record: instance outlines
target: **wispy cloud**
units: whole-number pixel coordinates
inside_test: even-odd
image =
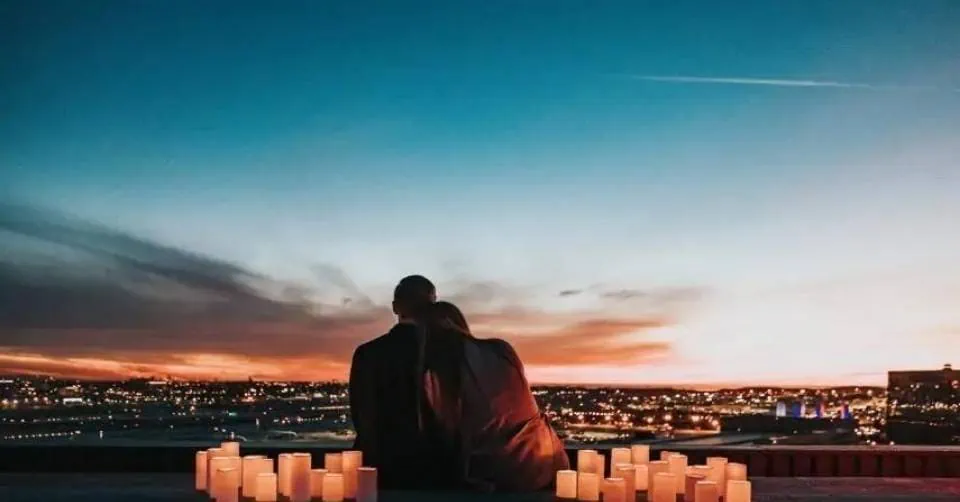
[[[354,347],[388,330],[394,320],[386,299],[367,295],[346,272],[330,264],[313,267],[309,285],[281,281],[215,257],[204,256],[70,216],[29,206],[0,203],[0,248],[11,252],[0,253],[0,373],[33,373],[90,378],[161,375],[195,378],[327,379],[345,377]],[[627,296],[631,302],[620,316],[601,305],[587,311],[557,312],[528,305],[528,288],[469,278],[440,282],[441,297],[463,307],[479,337],[496,336],[513,342],[529,366],[567,367],[588,363],[644,363],[669,357],[672,344],[649,337],[654,330],[675,323],[674,290],[616,290],[615,297]]]
[[[755,78],[747,77],[711,77],[676,75],[628,75],[632,79],[645,81],[666,83],[699,84],[742,85],[788,87],[859,89],[876,90],[942,91],[953,92],[960,92],[959,88],[946,88],[933,86],[915,85],[881,84],[854,82],[846,82],[826,80],[792,79]]]

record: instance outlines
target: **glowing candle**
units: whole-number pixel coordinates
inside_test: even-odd
[[[342,502],[343,498],[343,478],[341,473],[333,473],[328,471],[328,472],[324,477],[323,484],[323,502]]]
[[[311,469],[310,474],[311,497],[315,500],[319,500],[322,499],[323,491],[323,482],[324,478],[327,473],[327,469]]]
[[[311,497],[310,474],[312,461],[310,453],[294,453],[291,461],[290,476],[291,481],[289,496],[292,502],[309,502]]]
[[[626,502],[625,493],[625,481],[621,478],[608,478],[604,480],[602,493],[603,493],[603,502]]]
[[[256,502],[276,502],[277,498],[277,475],[272,472],[262,472],[256,476],[256,489],[255,498]]]
[[[708,466],[712,469],[707,479],[716,483],[720,498],[723,498],[726,485],[726,467],[728,463],[728,459],[721,457],[708,457],[706,464]]]
[[[342,473],[342,455],[339,453],[326,453],[324,460],[324,468],[330,473]]]
[[[649,476],[648,472],[649,466],[648,464],[634,465],[635,473],[635,488],[636,492],[648,492]]]
[[[357,470],[356,502],[377,502],[378,495],[377,468],[369,467],[359,467]]]
[[[729,480],[743,481],[747,480],[747,465],[740,463],[728,463],[726,466],[726,478],[729,482]]]
[[[229,468],[219,468],[216,473],[214,482],[216,487],[216,498],[217,502],[238,502],[238,489],[240,482],[240,470],[236,468],[231,467]]]
[[[255,455],[250,455],[242,457],[242,483],[241,492],[243,497],[248,498],[254,497],[256,485],[256,476],[261,472],[261,460],[266,457]]]
[[[611,469],[615,468],[619,464],[632,464],[631,451],[629,448],[613,448],[611,451]]]
[[[577,469],[578,473],[594,473],[596,468],[595,467],[596,458],[598,455],[597,451],[588,449],[586,450],[578,450],[577,455]]]
[[[595,469],[595,473],[599,481],[604,479],[607,470],[606,468],[607,460],[605,456],[598,453],[595,458],[595,463],[594,465]]]
[[[358,451],[344,451],[342,454],[342,470],[344,482],[344,498],[348,499],[352,499],[356,498],[357,482],[357,469],[362,466],[362,452]]]
[[[631,463],[635,465],[646,465],[650,460],[650,449],[649,445],[631,445]]]
[[[258,471],[258,475],[261,473],[274,473],[274,459],[263,457],[259,459],[257,467]]]
[[[240,457],[240,442],[234,442],[228,441],[226,442],[222,442],[220,447],[224,452],[226,456],[233,456]]]
[[[667,460],[669,467],[669,472],[675,476],[678,484],[677,489],[677,493],[680,495],[684,495],[685,491],[685,477],[688,461],[687,457],[685,455],[677,453],[672,453]]]
[[[278,456],[277,475],[278,491],[281,496],[289,497],[291,485],[291,471],[293,455],[292,453],[283,453]]]
[[[695,487],[695,494],[694,498],[695,502],[719,502],[719,492],[717,484],[712,481],[698,481]]]
[[[577,472],[572,470],[559,470],[556,474],[556,497],[562,499],[577,499]]]
[[[595,473],[596,472],[580,472],[578,475],[578,488],[577,499],[580,501],[585,501],[594,502],[599,501],[599,479]]]
[[[216,458],[223,456],[223,450],[219,448],[212,448],[207,450],[207,477],[206,486],[211,498],[215,498],[212,492],[213,490],[213,479],[216,472],[213,468],[214,462],[212,461]]]
[[[647,491],[652,493],[654,489],[654,483],[657,474],[669,472],[669,465],[667,461],[652,461],[647,464],[648,472]]]
[[[612,478],[619,478],[624,480],[624,491],[626,500],[632,501],[635,499],[636,489],[636,474],[635,467],[631,464],[618,464],[611,470],[613,471],[611,475]]]
[[[684,497],[687,502],[696,501],[695,488],[697,483],[705,480],[706,478],[704,475],[687,471],[685,478],[685,486]]]
[[[207,478],[208,458],[207,460],[208,452],[206,451],[197,451],[195,458],[195,489],[199,491],[203,491],[207,490]]]
[[[696,465],[688,468],[688,474],[690,473],[702,475],[707,480],[709,480],[713,470],[713,468],[709,466],[705,465]]]
[[[727,485],[725,501],[728,502],[751,502],[751,484],[749,481],[741,480],[728,480]]]
[[[676,502],[678,481],[675,475],[669,472],[658,472],[654,478],[651,492],[653,496],[649,499],[653,502]]]
[[[208,468],[208,491],[210,499],[218,499],[218,491],[221,487],[218,483],[217,473],[221,469],[225,469],[230,467],[230,461],[229,457],[218,456],[211,459],[208,458],[209,463]]]

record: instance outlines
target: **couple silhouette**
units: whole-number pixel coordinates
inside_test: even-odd
[[[464,314],[452,303],[437,300],[436,286],[424,276],[414,275],[403,278],[394,289],[393,310],[399,321],[388,333],[359,346],[354,353],[350,375],[350,408],[356,432],[355,448],[362,451],[367,464],[378,468],[381,489],[442,489],[488,491],[535,491],[551,486],[556,471],[570,467],[563,445],[539,409],[530,390],[521,361],[510,344],[500,339],[481,339],[474,337]]]

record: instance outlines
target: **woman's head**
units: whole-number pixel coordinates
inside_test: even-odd
[[[438,301],[433,304],[429,310],[429,317],[428,322],[436,326],[459,331],[461,334],[470,335],[470,329],[467,321],[461,310],[455,304],[445,301]]]

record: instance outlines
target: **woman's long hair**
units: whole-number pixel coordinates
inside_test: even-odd
[[[424,326],[426,330],[426,339],[424,351],[425,370],[432,371],[438,381],[440,393],[440,422],[447,428],[459,425],[461,410],[462,373],[465,362],[465,342],[473,337],[466,319],[461,310],[450,302],[440,301],[433,304],[424,317]]]

